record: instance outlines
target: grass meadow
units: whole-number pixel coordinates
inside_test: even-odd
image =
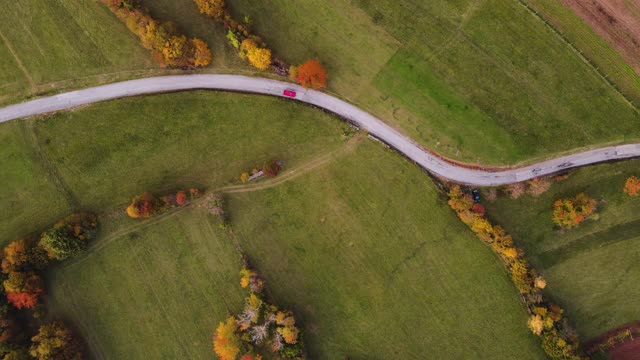
[[[544,359],[538,340],[526,327],[526,313],[500,261],[455,218],[429,178],[408,161],[366,139],[348,155],[307,174],[268,189],[227,194],[228,210],[237,240],[265,279],[275,302],[295,310],[303,328],[310,357],[317,359],[381,359],[388,358],[421,359],[425,357],[468,359]],[[56,269],[51,278],[52,308],[76,325],[98,358],[211,358],[211,334],[218,321],[242,307],[242,294],[238,280],[239,260],[228,234],[215,225],[215,220],[198,208],[189,208],[141,224],[118,216],[108,219],[88,254]]]
[[[601,165],[576,170],[568,180],[554,184],[548,192],[537,198],[526,196],[516,200],[502,197],[492,204],[487,204],[489,215],[514,236],[514,240],[521,245],[548,280],[547,290],[565,309],[579,332],[585,339],[594,337],[608,330],[636,320],[640,317],[639,307],[640,289],[636,280],[640,274],[640,267],[637,262],[640,245],[640,200],[628,197],[622,190],[627,177],[640,174],[638,170],[639,159],[623,162]],[[599,219],[587,221],[576,228],[562,231],[554,229],[551,219],[553,201],[559,198],[572,196],[580,192],[584,192],[598,200]]]
[[[188,92],[126,99],[102,103],[45,117],[8,122],[0,125],[0,137],[4,146],[0,156],[0,178],[3,182],[0,198],[6,206],[0,207],[1,244],[46,227],[69,211],[81,209],[102,212],[124,204],[134,195],[146,191],[171,191],[178,187],[201,187],[212,188],[236,182],[241,172],[262,164],[272,158],[283,160],[286,167],[294,167],[310,158],[336,149],[343,144],[342,134],[346,126],[329,115],[293,102],[266,97],[210,92]]]

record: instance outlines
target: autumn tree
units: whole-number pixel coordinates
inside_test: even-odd
[[[552,219],[554,223],[563,228],[571,228],[577,226],[592,215],[596,209],[596,201],[583,193],[581,193],[572,198],[560,199],[554,202]]]
[[[265,176],[270,177],[272,177],[277,176],[281,168],[277,161],[273,160],[266,162],[263,168],[263,172]]]
[[[30,349],[31,356],[39,360],[80,360],[84,357],[81,352],[79,344],[69,329],[61,322],[57,321],[40,327],[38,333],[32,339],[32,345]]]
[[[526,190],[526,187],[524,183],[514,183],[507,185],[507,186],[505,190],[509,195],[512,199],[516,199],[520,197],[525,194]]]
[[[236,333],[237,329],[236,318],[232,316],[225,321],[220,323],[215,332],[213,344],[215,354],[222,360],[235,360],[240,351],[241,343],[240,336]]]
[[[152,194],[147,192],[137,196],[133,198],[131,204],[127,207],[126,211],[129,217],[134,218],[147,218],[153,215],[154,211],[154,205],[155,199]]]
[[[222,18],[225,12],[225,4],[224,0],[194,0],[194,1],[198,8],[201,14],[204,14],[213,18],[219,19]]]
[[[33,308],[37,303],[39,297],[44,293],[44,289],[42,279],[37,274],[30,272],[11,272],[8,277],[3,283],[4,288],[6,295],[7,301],[18,309],[27,308]]]
[[[630,177],[626,180],[625,185],[623,191],[630,196],[634,197],[639,195],[640,193],[640,179],[635,176],[631,176],[633,177]]]
[[[251,65],[258,69],[263,70],[268,69],[271,64],[271,51],[266,48],[261,48],[257,46],[255,39],[248,38],[243,40],[240,46],[241,55],[242,54],[246,57]]]
[[[193,62],[194,66],[199,67],[203,67],[207,66],[211,63],[212,59],[212,55],[210,50],[207,44],[202,40],[197,38],[191,39],[194,54],[193,55]]]
[[[12,242],[5,247],[3,251],[3,256],[1,265],[3,273],[7,274],[13,271],[19,270],[23,266],[27,263],[28,259],[28,255],[26,247],[26,244],[24,240],[18,240],[13,242]]]
[[[25,349],[19,348],[15,348],[6,353],[2,359],[3,360],[33,360],[33,359],[29,354],[29,352]]]
[[[328,77],[325,69],[318,58],[313,60],[309,60],[303,64],[298,67],[297,72],[297,82],[304,87],[309,88],[318,89],[326,87],[326,84]]]
[[[240,176],[240,181],[243,183],[245,183],[249,181],[250,176],[248,172],[243,172]]]

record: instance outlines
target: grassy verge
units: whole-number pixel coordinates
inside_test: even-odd
[[[493,204],[488,204],[488,213],[512,235],[515,240],[525,248],[530,257],[548,280],[548,292],[564,306],[577,329],[584,338],[590,338],[610,329],[638,319],[640,315],[638,311],[640,288],[635,280],[640,274],[640,269],[637,265],[638,249],[640,242],[640,215],[637,211],[640,202],[623,194],[622,189],[626,178],[637,174],[639,160],[610,164],[605,164],[578,170],[566,181],[554,184],[549,191],[538,198],[526,196],[516,200],[501,198]],[[572,196],[579,192],[585,192],[599,201],[599,220],[586,222],[575,229],[562,231],[554,229],[551,219],[553,201],[558,198]]]

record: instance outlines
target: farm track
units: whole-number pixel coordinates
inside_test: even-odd
[[[329,111],[364,129],[423,168],[437,176],[457,182],[477,186],[496,186],[519,182],[573,168],[609,161],[640,157],[640,144],[630,144],[606,147],[568,155],[522,167],[489,169],[473,168],[447,161],[440,156],[425,149],[408,137],[404,135],[370,114],[336,97],[317,91],[308,89],[286,82],[261,78],[231,75],[198,74],[155,77],[126,81],[69,92],[0,108],[0,122],[75,108],[81,106],[103,101],[132,96],[202,89],[232,91],[284,97],[283,92],[286,88],[297,91],[296,100]]]

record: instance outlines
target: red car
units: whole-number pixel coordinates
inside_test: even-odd
[[[296,96],[296,90],[286,89],[283,91],[283,95],[291,98],[295,98]]]

